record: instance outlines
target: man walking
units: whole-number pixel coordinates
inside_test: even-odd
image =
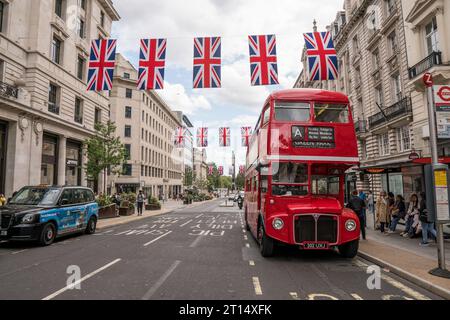
[[[137,202],[138,216],[142,216],[143,214],[144,199],[145,200],[142,190],[140,190],[138,195],[137,198]]]
[[[348,208],[352,209],[357,215],[359,219],[360,223],[360,226],[363,240],[366,240],[366,232],[365,227],[366,229],[365,218],[365,209],[366,205],[364,201],[359,197],[358,191],[355,190],[353,193],[348,205]]]

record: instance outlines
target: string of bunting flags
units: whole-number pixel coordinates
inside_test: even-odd
[[[209,147],[209,129],[206,127],[202,127],[197,129],[196,143],[198,148],[205,148]],[[220,147],[231,147],[231,129],[228,127],[221,127],[218,132],[219,144]],[[187,132],[186,128],[179,127],[175,130],[174,137],[174,144],[176,148],[184,148],[185,146],[187,136]],[[248,147],[253,131],[251,127],[241,127],[241,143],[242,147]]]
[[[193,68],[193,89],[221,88],[222,50],[221,37],[199,37],[194,39]],[[251,86],[258,86],[275,85],[279,84],[276,39],[276,35],[253,35],[248,37]],[[330,32],[313,32],[303,34],[306,43],[307,69],[310,81],[335,80],[338,76],[338,65],[336,52]],[[141,39],[140,45],[138,76],[136,85],[139,90],[164,90],[164,81],[167,49],[168,43],[167,39]],[[112,90],[116,56],[117,39],[99,39],[92,41],[88,70],[88,78],[87,85],[88,91],[108,91]]]

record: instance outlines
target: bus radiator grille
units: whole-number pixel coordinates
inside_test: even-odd
[[[326,242],[332,244],[337,242],[337,235],[338,229],[337,219],[335,216],[327,215],[313,216],[315,215],[304,215],[296,217],[295,222],[295,239],[296,243],[313,242]]]

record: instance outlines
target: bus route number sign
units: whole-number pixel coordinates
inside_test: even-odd
[[[300,148],[332,149],[336,147],[335,142],[335,133],[334,128],[328,127],[314,127],[296,126],[292,126],[292,135],[293,147]]]

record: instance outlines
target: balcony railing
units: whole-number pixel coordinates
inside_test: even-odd
[[[18,88],[15,87],[2,82],[0,82],[0,96],[8,98],[18,98]]]
[[[406,97],[389,107],[369,118],[369,124],[370,128],[376,127],[376,126],[384,123],[389,122],[401,116],[407,115],[412,113],[412,105],[410,97]]]
[[[412,79],[422,74],[433,67],[434,66],[438,65],[442,65],[442,53],[440,52],[434,52],[427,57],[414,66],[410,68],[409,69],[409,78]]]
[[[363,134],[368,132],[368,128],[367,121],[365,120],[357,120],[359,121],[355,122],[355,130],[357,134]]]

